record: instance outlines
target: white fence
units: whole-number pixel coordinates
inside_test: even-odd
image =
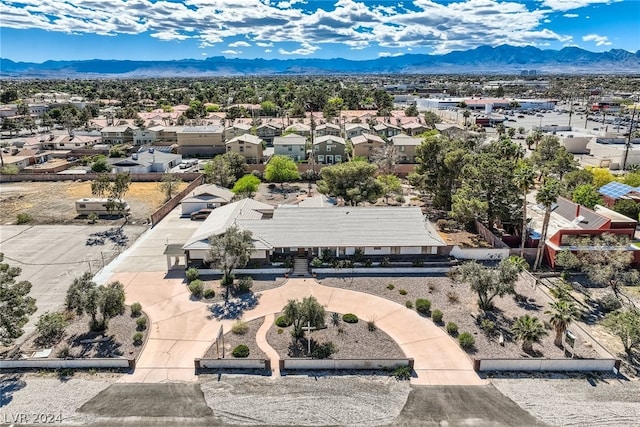
[[[604,371],[611,372],[615,369],[618,370],[620,366],[620,361],[616,359],[482,359],[474,361],[475,371],[575,371]]]
[[[458,259],[477,260],[500,260],[504,258],[508,258],[510,250],[509,248],[461,248],[458,246],[454,246],[449,255]]]
[[[297,359],[280,359],[280,369],[289,370],[362,370],[393,369],[400,367],[407,366],[413,368],[414,359],[314,359],[301,358]]]
[[[200,368],[205,369],[261,369],[270,370],[270,360],[266,359],[256,359],[234,358],[223,358],[219,359],[194,359],[196,369]]]
[[[418,274],[441,273],[445,273],[449,271],[451,267],[355,267],[353,268],[312,268],[312,273],[323,274]]]
[[[24,368],[29,369],[59,369],[63,368],[78,369],[102,369],[115,368],[122,369],[133,368],[136,361],[123,358],[101,358],[79,359],[51,359],[39,358],[36,359],[0,360],[0,370],[5,370],[20,369]]]

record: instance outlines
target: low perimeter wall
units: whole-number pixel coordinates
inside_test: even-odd
[[[441,273],[445,273],[449,271],[451,267],[356,267],[354,268],[312,268],[312,273],[323,274],[418,274]]]
[[[101,369],[115,368],[122,369],[131,369],[135,368],[135,360],[122,358],[102,358],[80,359],[52,359],[38,358],[36,359],[0,360],[0,371],[3,370],[9,371],[15,369],[58,369],[62,368],[81,369],[92,369],[90,368]]]
[[[259,268],[255,269],[234,269],[232,274],[236,275],[285,275],[283,274],[288,273],[292,270],[288,268]],[[223,274],[222,270],[218,269],[198,269],[200,275],[221,275]]]
[[[619,370],[621,361],[616,359],[474,359],[474,369],[477,371],[548,371],[552,372],[557,371],[603,371],[612,372],[614,369]]]
[[[414,363],[414,359],[316,359],[301,358],[297,359],[280,359],[280,370],[362,370],[393,369],[406,366],[413,368]]]
[[[271,364],[269,359],[255,359],[233,358],[223,358],[221,359],[195,359],[194,361],[196,369],[258,369],[271,370]]]

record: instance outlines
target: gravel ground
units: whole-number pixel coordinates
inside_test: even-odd
[[[265,275],[258,278],[259,279],[254,278],[252,288],[249,290],[254,293],[260,293],[260,292],[278,287],[284,284],[286,280],[283,276],[275,276]],[[204,276],[199,278],[204,282],[204,289],[212,289],[216,292],[214,298],[204,300],[209,303],[216,303],[223,302],[226,290],[225,288],[220,285],[220,277]],[[230,298],[234,297],[231,293]]]
[[[369,331],[366,320],[360,319],[356,324],[350,324],[342,321],[338,326],[331,325],[331,313],[327,311],[326,316],[327,328],[313,331],[309,335],[316,343],[325,343],[329,341],[334,343],[338,351],[332,358],[343,359],[374,358],[402,358],[406,357],[395,341],[380,329]],[[290,352],[292,326],[285,328],[278,328],[274,323],[267,333],[267,341],[278,353],[280,358],[305,357],[303,355]],[[298,342],[297,350],[306,353],[307,344],[306,337]],[[282,333],[277,332],[282,329]]]
[[[59,416],[63,424],[73,424],[90,422],[94,417],[90,415],[76,412],[83,404],[105,389],[122,375],[116,374],[101,374],[91,377],[86,374],[77,374],[77,376],[84,376],[88,378],[58,378],[53,374],[25,374],[17,375],[4,375],[0,377],[2,384],[2,392],[0,396],[0,424],[25,413],[24,421],[34,423],[34,414],[43,414]]]
[[[496,309],[491,314],[496,327],[495,332],[489,336],[482,330],[472,315],[478,314],[477,296],[468,285],[455,283],[445,277],[326,277],[319,281],[324,285],[364,292],[385,298],[403,305],[410,300],[415,307],[415,300],[419,298],[429,299],[432,303],[431,310],[440,309],[443,313],[444,324],[451,321],[457,324],[460,332],[469,332],[474,335],[476,344],[472,355],[477,358],[507,358],[532,357],[521,350],[521,344],[512,340],[510,330],[515,317],[527,314],[537,317],[547,322],[549,317],[543,313],[547,308],[547,300],[540,290],[535,289],[522,282],[516,283],[516,292],[526,299],[526,303],[518,303],[514,296],[496,297],[494,301]],[[541,343],[533,345],[538,357],[553,358],[563,358],[563,350],[553,345],[554,331],[548,329],[548,335],[542,339]],[[591,344],[579,337],[576,347],[576,357],[598,357],[597,353],[592,349]],[[504,334],[505,346],[498,345],[498,330]],[[457,296],[458,302],[453,302],[449,296]],[[386,288],[388,284],[393,284],[393,289]],[[407,291],[404,296],[401,291]]]
[[[411,388],[408,382],[396,381],[393,377],[365,376],[326,376],[316,373],[316,376],[288,376],[275,379],[258,377],[224,376],[223,381],[203,380],[201,387],[208,405],[213,409],[214,415],[229,424],[255,425],[288,425],[309,426],[326,425],[371,426],[391,423],[398,416],[406,401]]]
[[[233,332],[228,332],[224,334],[225,357],[229,358],[233,358],[232,351],[238,345],[243,344],[247,346],[250,352],[248,358],[255,359],[263,359],[267,358],[266,354],[258,347],[256,340],[256,334],[263,322],[265,318],[260,318],[246,323],[250,327],[245,335],[234,334]],[[204,358],[217,358],[218,356],[215,344],[213,344],[207,351]]]
[[[640,382],[581,376],[546,375],[534,378],[520,374],[520,378],[512,378],[492,379],[491,381],[499,391],[546,424],[566,426],[623,426],[627,427],[640,426]]]

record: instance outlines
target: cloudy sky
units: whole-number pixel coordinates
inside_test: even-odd
[[[560,49],[565,46],[577,46],[594,52],[618,48],[634,52],[640,49],[640,0],[416,0],[412,1],[314,0],[0,0],[0,56],[17,61],[41,62],[47,60],[84,59],[118,59],[163,60],[220,56],[246,58],[294,58],[299,57],[367,59],[411,53],[438,54],[485,45],[531,45],[546,49]]]

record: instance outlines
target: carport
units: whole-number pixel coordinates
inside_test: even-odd
[[[181,269],[185,269],[187,264],[187,256],[186,252],[182,248],[183,244],[168,244],[165,246],[164,255],[166,256],[167,264],[167,270]]]

